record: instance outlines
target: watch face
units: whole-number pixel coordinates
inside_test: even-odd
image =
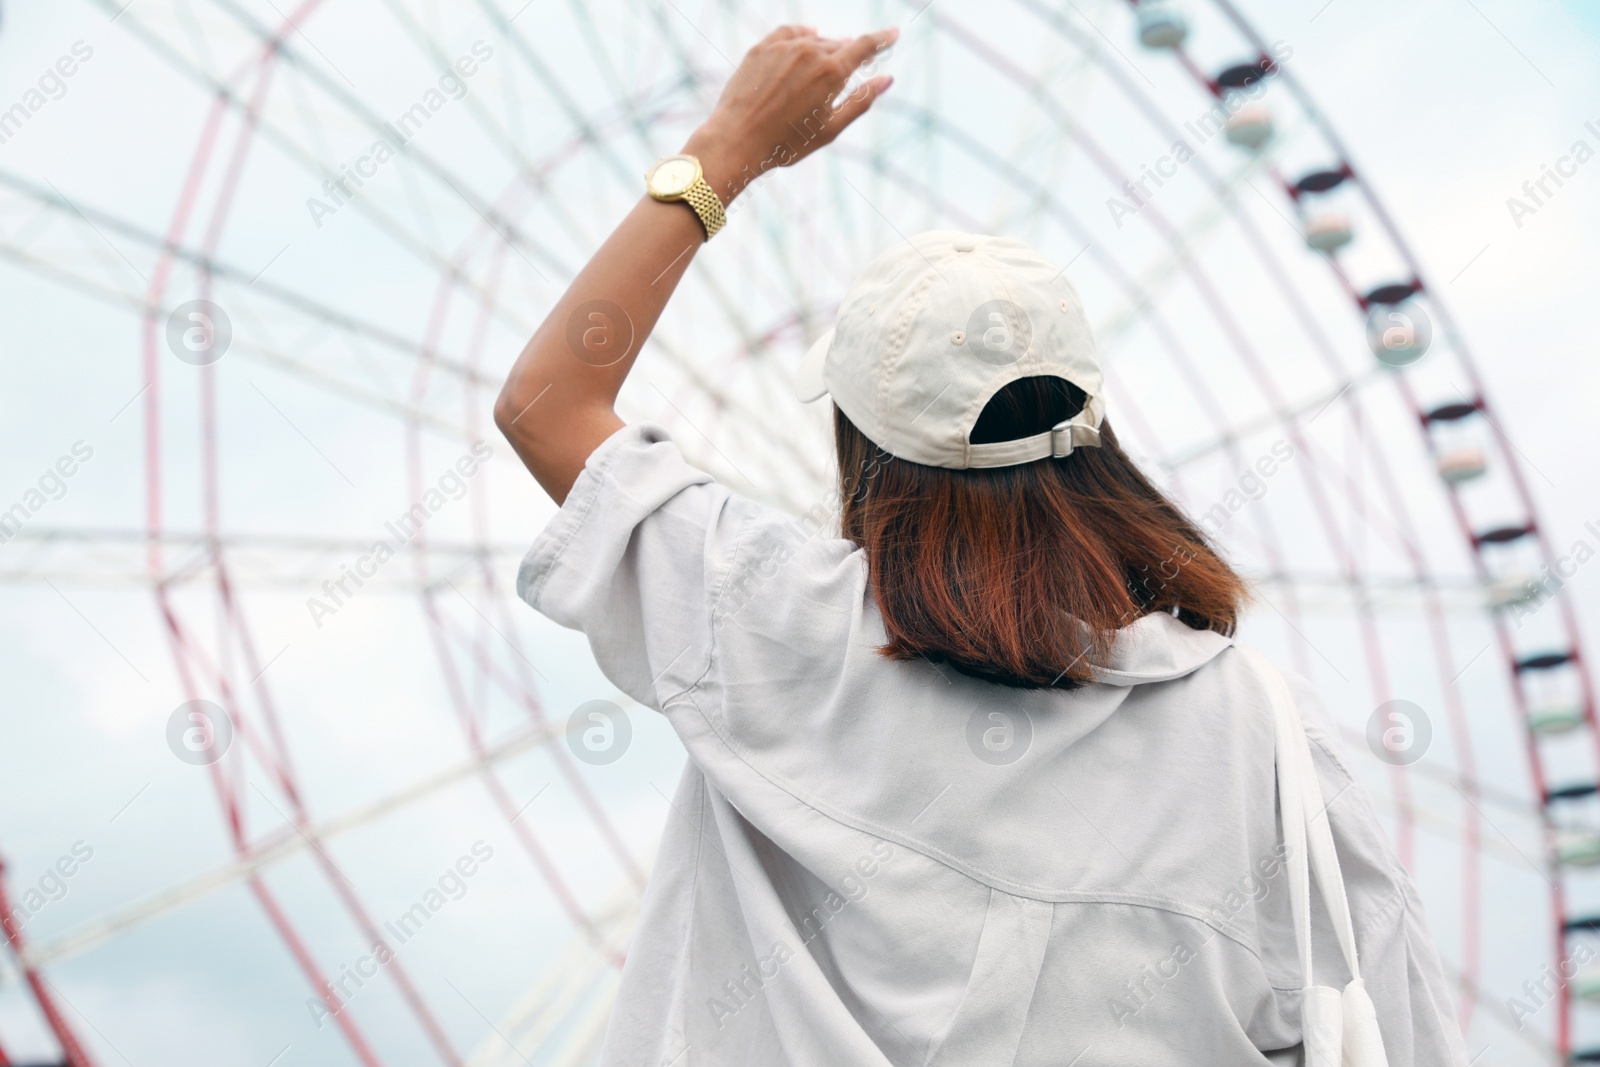
[[[697,162],[690,157],[676,156],[661,161],[651,173],[649,181],[650,191],[657,196],[682,196],[698,176],[699,168]]]

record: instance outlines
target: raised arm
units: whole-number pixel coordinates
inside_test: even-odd
[[[559,503],[564,500],[593,450],[622,425],[613,402],[640,349],[706,236],[698,215],[686,203],[658,201],[645,194],[583,268],[519,355],[496,401],[495,422],[539,483]],[[749,50],[728,82],[709,119],[692,134],[682,151],[699,159],[705,178],[725,206],[768,167],[789,166],[837,138],[893,81],[889,76],[875,76],[841,97],[851,75],[894,41],[899,31],[890,29],[854,38],[824,39],[809,27],[780,27]]]

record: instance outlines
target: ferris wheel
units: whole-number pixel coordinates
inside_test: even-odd
[[[560,700],[562,661],[544,655],[511,580],[532,530],[510,518],[487,480],[488,411],[506,364],[639,189],[643,166],[680,144],[710,107],[741,51],[779,21],[860,29],[860,11],[842,4],[767,4],[377,0],[362,4],[89,0],[115,35],[173,76],[197,116],[169,209],[90,201],[0,159],[0,262],[127,315],[127,348],[104,358],[140,367],[144,513],[121,529],[27,526],[6,542],[0,573],[8,582],[133,580],[145,585],[182,691],[179,711],[232,852],[207,871],[46,938],[7,920],[10,953],[67,1065],[107,1062],[47,973],[223,889],[244,887],[283,948],[278,965],[307,991],[323,1063],[586,1064],[596,1057],[650,865],[576,732],[591,720]],[[1442,295],[1296,69],[1294,42],[1258,30],[1229,0],[869,4],[869,24],[903,27],[886,65],[897,85],[855,129],[815,159],[756,181],[647,344],[622,414],[665,424],[691,460],[742,492],[799,512],[829,497],[826,418],[791,400],[789,375],[860,265],[905,234],[939,226],[1021,237],[1064,265],[1094,318],[1119,437],[1257,584],[1245,635],[1315,682],[1426,901],[1469,1048],[1486,1066],[1600,1061],[1600,971],[1584,966],[1600,947],[1600,726],[1576,617],[1535,503],[1539,474],[1517,449]],[[404,828],[457,788],[478,789],[554,933],[523,961],[524,986],[482,1006],[414,968],[387,916],[347,868],[342,845],[381,823]],[[330,711],[288,681],[262,636],[263,591],[293,590],[318,627],[371,585],[416,623],[400,682],[437,693],[457,739],[431,766],[377,777],[364,796],[331,811],[313,802],[326,769],[293,740]],[[226,494],[237,450],[220,400],[242,367],[267,369],[329,398],[337,415],[392,425],[406,478],[379,534],[353,530],[284,495],[292,530],[258,528]],[[519,771],[535,761],[565,801],[561,826],[531,815]],[[336,923],[389,958],[354,966],[324,940]],[[318,889],[282,892],[279,870],[306,862]],[[107,247],[154,269],[107,270]],[[392,1009],[375,1016],[366,983],[385,987]]]

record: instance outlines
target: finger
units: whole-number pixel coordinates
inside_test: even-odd
[[[893,84],[893,75],[880,75],[861,84],[839,102],[830,125],[835,136],[869,109],[873,102]]]
[[[798,37],[817,37],[817,32],[815,27],[796,25],[785,25],[777,28],[768,35],[768,40],[780,40]]]
[[[893,27],[860,36],[841,48],[835,55],[844,62],[849,70],[853,70],[863,64],[878,51],[893,44],[899,36],[899,30]]]

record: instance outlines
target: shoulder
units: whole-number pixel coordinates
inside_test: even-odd
[[[827,620],[859,603],[865,584],[864,567],[848,543],[832,536],[833,514],[827,499],[798,517],[735,493],[686,460],[668,433],[658,426],[637,423],[618,430],[594,451],[559,511],[535,541],[518,572],[517,591],[524,600],[556,622],[585,632],[604,671],[626,692],[651,705],[698,682],[718,655],[748,656],[750,642],[784,646],[792,658],[809,659],[808,650],[830,646]]]
[[[716,597],[716,616],[723,625],[760,631],[813,611],[850,613],[860,604],[866,585],[866,565],[862,551],[835,535],[836,511],[823,501],[796,517],[739,499],[731,506],[745,513],[739,539]]]

